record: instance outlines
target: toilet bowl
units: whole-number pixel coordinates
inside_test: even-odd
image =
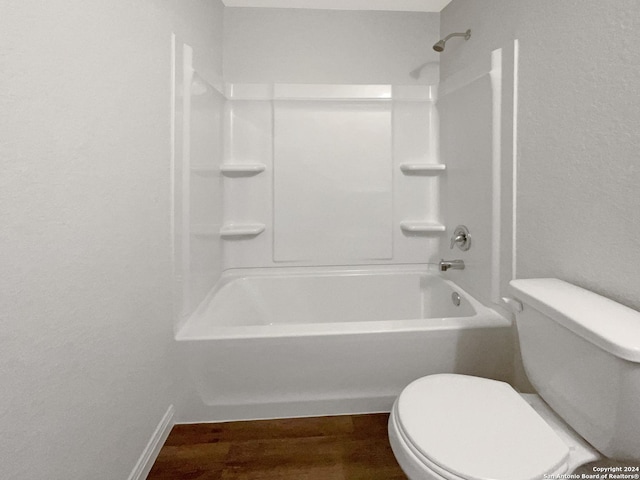
[[[537,394],[520,395],[507,383],[476,377],[452,374],[440,374],[418,379],[405,388],[394,404],[389,420],[389,437],[392,450],[403,470],[411,480],[536,480],[571,472],[578,466],[601,458],[598,452],[586,443],[543,402]]]
[[[390,444],[398,462],[410,480],[537,480],[545,478],[566,478],[578,466],[606,457],[635,461],[640,461],[640,365],[640,313],[596,294],[556,279],[528,279],[511,281],[512,304],[518,304],[516,319],[525,372],[540,395],[520,394],[507,383],[489,379],[457,374],[438,374],[417,379],[406,387],[395,401],[389,420]]]

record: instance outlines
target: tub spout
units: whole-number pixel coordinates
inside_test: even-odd
[[[450,269],[453,269],[462,270],[466,267],[463,260],[446,260],[442,259],[439,263],[439,270],[443,272],[445,272]]]

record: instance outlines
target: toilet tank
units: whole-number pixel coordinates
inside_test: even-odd
[[[510,293],[524,305],[522,311],[516,314],[516,322],[525,370],[532,384],[543,399],[586,440],[607,457],[625,460],[640,461],[640,313],[602,296],[557,279],[523,279],[510,282]]]

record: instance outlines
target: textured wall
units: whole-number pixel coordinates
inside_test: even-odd
[[[208,29],[192,42],[214,51],[215,23],[220,17],[220,3],[205,1],[179,2],[114,0],[110,2],[88,1],[4,0],[0,8],[0,155],[2,166],[0,185],[0,383],[3,392],[0,396],[0,475],[1,479],[126,479],[169,404],[173,402],[170,243],[169,221],[170,33],[194,19]],[[221,71],[220,65],[211,65],[210,71]]]
[[[518,131],[517,277],[557,277],[590,289],[636,308],[640,308],[640,275],[637,268],[640,263],[640,163],[637,158],[640,147],[640,48],[640,4],[634,0],[610,3],[593,0],[577,1],[542,1],[454,0],[441,14],[442,34],[472,28],[472,39],[467,42],[450,42],[441,57],[441,71],[444,78],[516,38],[520,39],[520,82]]]
[[[429,47],[439,39],[439,13],[331,11],[293,9],[227,8],[225,12],[224,59],[225,80],[234,83],[339,83],[390,84],[437,83],[437,67],[438,55]],[[410,72],[428,62],[434,62],[424,68],[420,79],[410,77]]]

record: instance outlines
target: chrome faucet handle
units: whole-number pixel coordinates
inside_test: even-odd
[[[465,251],[469,250],[471,246],[471,236],[468,229],[463,225],[458,225],[455,229],[452,236],[450,245],[450,249],[453,249],[456,244],[460,250]]]
[[[466,235],[462,234],[459,234],[454,237],[452,237],[450,245],[450,249],[453,249],[455,244],[460,243],[461,245],[465,243],[467,239]]]

